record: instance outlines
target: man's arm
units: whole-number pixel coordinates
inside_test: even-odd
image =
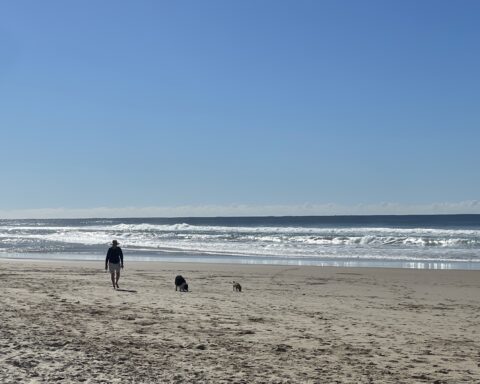
[[[121,264],[121,268],[123,268],[124,264],[123,263],[123,253],[120,247],[119,251],[121,252],[119,252]]]
[[[109,257],[110,251],[110,249],[109,249],[106,256],[105,263],[105,270],[107,270]]]

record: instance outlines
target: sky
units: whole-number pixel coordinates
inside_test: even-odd
[[[322,214],[480,213],[480,70],[480,2],[472,0],[456,1],[367,1],[267,0],[95,1],[9,0],[0,2],[0,218],[29,217],[188,216]]]

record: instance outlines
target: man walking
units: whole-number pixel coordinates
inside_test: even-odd
[[[117,240],[112,240],[112,246],[108,250],[105,261],[105,270],[110,270],[112,284],[114,289],[119,289],[118,281],[120,277],[120,270],[124,268],[123,261],[123,253],[121,249],[118,245]]]

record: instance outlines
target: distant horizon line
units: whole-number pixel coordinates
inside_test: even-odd
[[[134,219],[210,219],[247,218],[310,218],[308,217],[315,218],[321,217],[328,218],[339,217],[337,218],[358,217],[406,217],[445,216],[480,216],[480,213],[427,213],[423,214],[342,214],[320,215],[264,215],[252,216],[248,215],[230,216],[151,216],[105,217],[36,217],[14,218],[0,218],[0,220],[111,220]]]
[[[323,216],[327,217],[340,216],[408,216],[431,215],[475,215],[480,214],[480,200],[469,200],[458,202],[448,202],[425,204],[409,204],[393,203],[359,204],[344,205],[331,203],[325,204],[304,203],[300,204],[279,204],[263,205],[259,204],[191,205],[165,206],[149,206],[139,207],[131,206],[121,207],[71,208],[62,207],[54,208],[8,209],[0,209],[0,219],[91,219],[95,218],[102,219],[125,218],[175,218],[214,217],[294,217]]]

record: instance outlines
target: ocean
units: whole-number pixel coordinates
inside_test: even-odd
[[[385,267],[447,269],[480,269],[480,215],[409,215],[405,216],[330,216],[282,217],[155,218],[91,219],[0,220],[0,258],[103,260],[112,239],[119,241],[124,252],[126,263],[130,260],[245,263],[252,264],[312,265],[363,267]]]

